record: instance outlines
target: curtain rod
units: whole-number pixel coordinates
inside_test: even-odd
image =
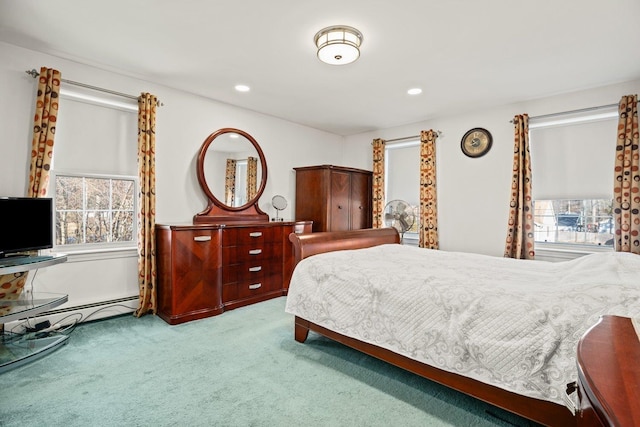
[[[413,135],[415,136],[410,136],[385,140],[383,141],[386,143],[392,142],[396,142],[413,139],[418,139],[422,136],[420,135]],[[441,135],[442,137],[442,131],[438,130],[436,132],[440,138]]]
[[[530,120],[534,120],[554,117],[563,115],[593,111],[604,109],[612,108],[614,107],[618,107],[619,104],[608,104],[604,105],[579,109],[547,114],[538,116],[533,116],[529,117]],[[513,119],[508,122],[513,123]]]
[[[114,95],[134,100],[138,101],[139,97],[119,92],[90,85],[65,79],[61,79],[62,82],[72,85],[81,87]],[[34,78],[37,78],[39,75],[38,71],[34,69],[25,72],[30,75]],[[158,100],[157,102],[157,106],[163,106],[164,104]]]

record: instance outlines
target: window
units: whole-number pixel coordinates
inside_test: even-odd
[[[81,246],[90,245],[111,246],[127,246],[136,245],[137,232],[136,209],[137,188],[135,177],[113,177],[90,175],[75,175],[54,173],[55,191],[54,197],[55,207],[55,245],[69,247],[73,245]]]
[[[399,143],[385,144],[385,172],[386,176],[385,183],[385,205],[393,200],[401,200],[409,203],[413,212],[415,219],[413,224],[403,237],[403,243],[413,244],[417,244],[418,240],[419,220],[420,172],[420,141],[418,139]]]
[[[236,197],[234,200],[234,206],[243,206],[247,201],[247,177],[248,159],[241,159],[236,161],[236,174],[235,181]]]
[[[106,249],[132,249],[137,247],[137,103],[124,104],[121,98],[109,99],[109,95],[97,97],[93,94],[83,93],[81,88],[61,91],[60,107],[61,113],[58,118],[55,149],[49,193],[53,195],[55,210],[55,248],[67,252],[71,251],[77,253],[87,252],[98,253]]]
[[[564,245],[581,245],[593,248],[597,246],[612,247],[614,231],[612,213],[613,185],[612,179],[615,157],[617,110],[614,106],[601,109],[593,109],[545,119],[532,119],[530,125],[530,148],[533,180],[532,184],[536,249]]]
[[[612,213],[612,200],[601,199],[591,200],[583,199],[579,200],[534,200],[534,216],[535,242],[607,246],[612,247],[614,227]]]

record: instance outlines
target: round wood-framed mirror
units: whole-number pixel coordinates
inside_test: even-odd
[[[194,216],[194,223],[222,223],[256,221],[268,221],[268,215],[259,208],[258,201],[264,190],[267,178],[267,166],[263,151],[255,139],[245,131],[233,128],[222,128],[209,135],[202,144],[196,162],[198,181],[208,200],[207,208]]]

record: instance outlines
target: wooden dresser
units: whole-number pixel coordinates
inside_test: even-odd
[[[576,417],[578,426],[640,426],[640,339],[631,319],[617,316],[602,316],[599,322],[586,333],[579,342],[577,352],[579,410]]]
[[[157,293],[158,315],[171,325],[220,314],[227,310],[286,295],[295,264],[292,244],[289,240],[290,233],[310,233],[312,226],[311,217],[300,221],[269,221],[269,215],[260,208],[259,203],[267,182],[267,163],[261,147],[251,135],[241,129],[223,128],[210,134],[204,141],[197,156],[196,171],[199,184],[207,199],[207,207],[194,215],[192,225],[156,225]],[[247,165],[244,169],[237,167],[241,163]]]
[[[228,310],[276,297],[286,295],[294,264],[292,245],[288,239],[290,233],[311,232],[311,225],[309,221],[294,222],[288,221],[232,224],[156,225],[158,290],[158,315],[168,323],[175,324],[216,315]]]
[[[328,231],[339,231],[368,228],[372,228],[372,172],[359,169],[328,165],[293,168],[296,172],[296,192],[295,215],[296,219],[302,219],[313,220],[313,232]]]

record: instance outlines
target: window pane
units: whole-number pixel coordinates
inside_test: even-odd
[[[82,217],[82,213],[75,211],[58,211],[56,214],[56,245],[69,245],[84,243],[83,235],[84,233]]]
[[[113,237],[112,241],[117,242],[125,242],[134,240],[133,232],[134,228],[134,216],[133,212],[129,211],[113,211],[113,222],[112,227],[113,233]]]
[[[110,208],[110,179],[106,179],[86,178],[86,209],[98,209],[105,210]]]
[[[113,192],[112,196],[113,200],[112,205],[113,209],[122,210],[127,210],[134,211],[134,200],[135,182],[132,180],[113,180],[112,184],[113,188]]]
[[[560,200],[535,200],[534,205],[535,242],[581,244],[592,245],[613,246],[613,237],[614,229],[612,213],[612,200],[568,200],[562,199]]]
[[[81,210],[83,207],[83,177],[61,176],[56,176],[56,186],[55,184],[56,192],[55,196],[56,204],[56,210]]]
[[[87,213],[86,230],[87,228],[86,237],[86,242],[89,243],[108,242],[110,233],[110,224],[108,212],[102,211],[88,211]]]

